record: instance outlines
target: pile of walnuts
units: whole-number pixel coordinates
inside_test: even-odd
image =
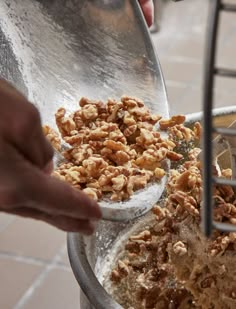
[[[67,116],[65,108],[60,108],[55,115],[57,126],[64,142],[69,145],[68,149],[61,152],[67,161],[54,171],[54,176],[66,181],[76,188],[82,190],[95,200],[99,200],[105,196],[109,196],[112,201],[122,201],[128,199],[135,191],[145,187],[150,182],[159,180],[166,174],[162,164],[168,159],[175,161],[182,159],[182,155],[174,151],[176,144],[172,138],[162,138],[159,131],[170,129],[172,136],[176,132],[190,135],[190,139],[195,136],[195,132],[184,127],[185,116],[180,115],[174,116],[170,119],[161,119],[160,115],[152,115],[142,101],[136,98],[124,96],[118,101],[109,99],[106,103],[99,101],[93,101],[83,97],[79,102],[80,109]],[[44,129],[46,135],[57,150],[61,151],[58,134],[46,125]],[[155,128],[159,125],[160,130]]]
[[[186,160],[175,169],[171,169],[166,187],[165,198],[152,209],[153,213],[149,225],[138,233],[129,237],[123,249],[119,248],[119,254],[110,275],[112,289],[111,294],[125,308],[143,309],[148,308],[172,308],[236,308],[236,284],[234,279],[236,272],[234,267],[236,260],[236,233],[222,233],[215,230],[210,240],[205,238],[200,229],[203,185],[202,178],[202,167],[199,158],[200,148],[192,148],[191,139],[194,131],[195,137],[200,136],[201,126],[195,124],[194,129],[185,131],[183,126],[177,125],[168,129],[169,133],[180,132],[175,137],[175,142],[190,144],[186,149]],[[213,215],[215,221],[227,223],[236,224],[236,197],[232,187],[227,185],[215,185],[213,189],[214,204]],[[230,179],[232,175],[231,169],[215,169],[216,176]]]

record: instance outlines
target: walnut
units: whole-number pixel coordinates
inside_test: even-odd
[[[87,159],[83,160],[82,164],[84,168],[85,168],[87,173],[89,177],[95,178],[99,177],[102,172],[108,165],[108,163],[103,159],[99,157],[91,156]]]
[[[135,164],[141,168],[143,168],[149,170],[154,170],[158,167],[160,167],[160,161],[161,161],[165,159],[168,151],[166,148],[160,148],[160,149],[156,151],[151,149],[145,150],[141,156],[140,156],[136,159]]]
[[[186,142],[190,142],[190,141],[194,140],[194,133],[191,129],[186,127],[182,125],[176,125],[174,126],[169,128],[168,132],[169,134],[169,138],[175,140],[182,140]]]
[[[181,241],[176,242],[173,246],[173,252],[177,255],[182,256],[186,254],[187,252],[187,248],[185,244]]]
[[[44,134],[47,138],[51,144],[56,150],[60,151],[61,149],[61,141],[59,135],[55,130],[50,127],[46,125],[44,126],[43,127],[43,132]]]
[[[198,206],[196,200],[191,196],[186,193],[181,191],[176,191],[178,192],[174,193],[169,196],[169,200],[170,202],[172,201],[178,204],[179,206],[179,210],[184,210],[188,211],[188,213],[195,217],[199,217],[199,211],[197,208]]]
[[[163,147],[169,150],[173,150],[176,146],[176,145],[173,141],[166,139],[168,140],[164,140],[164,141],[160,143],[160,147]]]
[[[151,240],[152,237],[150,231],[146,230],[144,230],[144,231],[136,235],[130,237],[129,239],[132,241],[142,240],[145,241]]]
[[[99,102],[100,101],[91,100],[87,98],[83,97],[82,97],[79,102],[80,107],[83,107],[87,105],[94,104],[98,104]]]
[[[178,161],[182,159],[183,157],[183,155],[175,152],[174,151],[170,151],[168,150],[166,154],[166,157],[172,161]]]
[[[79,134],[75,134],[77,135],[67,136],[64,137],[65,142],[73,146],[77,146],[81,145],[83,141],[83,137]]]
[[[130,271],[128,265],[121,260],[119,260],[118,263],[118,269],[120,273],[122,276],[126,276],[128,275]]]
[[[113,163],[114,162],[118,165],[123,165],[128,162],[129,162],[130,158],[129,154],[128,154],[124,151],[117,151],[117,153],[116,154],[112,154],[114,155],[109,157],[112,159]]]
[[[106,137],[108,137],[109,133],[105,131],[102,130],[102,128],[98,128],[94,130],[92,130],[89,134],[89,139],[92,140],[98,141],[105,138]]]
[[[222,177],[224,177],[228,179],[231,179],[232,175],[232,170],[230,169],[224,169],[220,172],[222,172]]]
[[[200,123],[198,122],[197,121],[194,125],[194,126],[193,130],[195,135],[195,139],[200,140],[202,133],[202,128]]]
[[[73,131],[76,129],[76,125],[72,117],[65,117],[65,112],[66,112],[64,108],[60,108],[57,112],[55,116],[57,125],[59,130],[62,135],[62,137],[66,136],[70,136],[72,131]]]
[[[128,137],[132,135],[136,132],[137,128],[137,125],[135,124],[133,125],[132,125],[128,127],[124,130],[124,136]]]
[[[149,179],[151,178],[150,175],[145,175],[141,176],[137,175],[138,176],[133,175],[128,178],[127,189],[127,193],[128,191],[129,195],[132,195],[133,192],[139,189],[140,189],[144,188],[147,184]]]
[[[124,124],[128,125],[126,126],[131,126],[136,124],[136,120],[134,118],[129,112],[125,111],[123,119]]]
[[[120,142],[116,142],[112,140],[107,140],[104,142],[104,146],[108,148],[109,149],[116,151],[120,150],[123,151],[127,151],[127,148],[125,144],[124,146],[124,144]]]
[[[165,175],[166,174],[164,169],[160,168],[157,167],[154,171],[154,174],[157,179],[160,179],[164,177]]]
[[[64,157],[69,161],[73,162],[75,164],[80,165],[84,160],[88,158],[93,154],[93,151],[90,146],[91,145],[85,144],[81,146],[76,146],[72,148],[67,150],[68,151],[63,152]]]
[[[125,95],[121,97],[121,100],[124,105],[125,106],[132,107],[132,108],[137,106],[139,107],[143,107],[144,105],[143,101],[139,99],[134,97],[126,96]],[[134,102],[138,104],[137,105],[135,104],[134,106]]]
[[[175,125],[184,123],[185,119],[185,116],[183,115],[176,115],[178,116],[173,116],[169,119],[163,119],[159,121],[160,129],[162,130],[166,130],[171,127],[175,126]]]
[[[86,188],[84,189],[83,190],[84,194],[85,193],[91,198],[95,200],[98,200],[97,190],[92,188]]]
[[[141,130],[140,128],[140,136],[136,138],[137,145],[138,144],[142,146],[145,147],[154,143],[155,142],[155,138],[152,133],[148,130],[142,128]]]
[[[118,119],[116,118],[119,118],[119,111],[121,108],[122,107],[121,104],[116,104],[112,110],[110,115],[107,117],[107,121],[110,122],[114,122]]]
[[[218,237],[210,244],[209,249],[209,254],[212,256],[220,255],[224,254],[224,253],[228,247],[231,243],[235,243],[236,236],[235,238],[236,233],[229,233],[229,235],[221,236]]]
[[[82,119],[89,120],[95,120],[98,116],[98,111],[96,106],[90,104],[88,105],[84,105],[81,110],[81,115]]]
[[[129,199],[130,195],[128,192],[122,191],[120,192],[114,192],[111,196],[111,200],[114,201],[123,201]]]
[[[112,188],[116,191],[121,191],[123,189],[127,182],[127,177],[124,176],[124,175],[120,175],[111,179],[112,183]]]
[[[169,210],[167,208],[158,206],[157,204],[156,206],[154,206],[152,210],[155,215],[156,215],[156,219],[157,221],[161,221],[166,218],[169,214]]]
[[[122,99],[123,105],[129,109],[129,108],[133,108],[138,106],[138,104],[134,98],[128,98],[124,99],[124,96]]]

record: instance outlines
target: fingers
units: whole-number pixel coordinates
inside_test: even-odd
[[[44,166],[43,170],[47,175],[51,175],[51,173],[52,173],[54,169],[54,165],[52,159],[50,162],[49,160],[49,164],[48,162],[45,167]]]
[[[52,170],[52,162],[53,152],[52,148],[43,134],[41,123],[40,116],[36,108],[30,103],[16,90],[9,84],[4,81],[0,80],[0,104],[1,108],[0,135],[0,170],[0,210],[25,216],[32,217],[36,219],[43,220],[60,228],[65,230],[76,231],[82,231],[87,233],[91,233],[93,229],[91,224],[91,220],[96,220],[101,218],[101,212],[98,204],[81,191],[73,189],[71,186],[55,178],[49,176]]]
[[[85,194],[81,190],[76,190],[66,183],[55,178],[45,175],[41,175],[39,176],[35,174],[34,177],[34,181],[32,181],[28,188],[32,199],[37,203],[39,208],[42,210],[52,214],[54,213],[63,215],[64,214],[75,218],[86,219],[101,219],[101,212],[97,202],[91,199]]]
[[[142,9],[144,16],[149,27],[152,25],[154,16],[154,8],[153,1],[151,0],[139,0],[140,5]]]
[[[0,91],[1,95],[0,99],[1,109],[1,118],[2,120],[0,125],[1,133],[4,139],[16,147],[26,159],[41,168],[43,168],[52,160],[53,154],[53,148],[44,136],[41,124],[40,115],[38,111],[34,105],[27,101],[28,100],[10,84],[3,80],[0,80]]]
[[[74,189],[68,184],[60,180],[50,176],[31,165],[28,162],[24,161],[19,165],[14,167],[14,171],[21,175],[19,182],[21,194],[25,196],[28,201],[27,206],[34,208],[52,215],[65,215],[69,217],[80,219],[94,219],[96,220],[101,218],[101,212],[97,202],[89,198],[86,194],[79,190]]]
[[[24,118],[22,116],[15,125],[15,129],[12,133],[12,137],[11,141],[15,146],[23,155],[25,158],[40,168],[43,168],[52,160],[54,151],[48,140],[46,138],[43,133],[39,112],[37,110],[31,103],[27,102],[23,105],[25,105]],[[18,132],[16,135],[16,131]]]
[[[34,219],[43,221],[60,229],[67,232],[77,232],[82,233],[86,235],[91,235],[94,231],[94,227],[91,221],[87,220],[83,220],[71,218],[66,216],[53,216],[38,210],[25,207],[18,207],[20,208],[15,208],[10,210],[6,210],[5,212],[21,216],[27,218],[32,218]]]

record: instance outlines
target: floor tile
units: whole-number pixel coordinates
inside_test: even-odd
[[[186,58],[186,60],[195,60],[201,61],[202,57],[203,57],[204,47],[204,38],[201,36],[194,36],[191,38],[188,37],[178,40],[175,45],[174,43],[171,47],[168,52],[168,56],[172,58],[177,58],[179,57],[183,59]]]
[[[163,61],[161,64],[163,70],[164,78],[168,81],[175,81],[179,83],[183,83],[190,84],[194,82],[195,81],[200,80],[202,72],[201,73],[201,68],[200,64],[192,63],[186,63],[178,61]]]
[[[215,94],[214,105],[216,107],[232,106],[236,106],[236,94],[235,92],[227,93],[223,92],[225,93],[217,93]]]
[[[236,79],[234,78],[216,77],[215,82],[215,88],[218,92],[236,94]]]
[[[182,101],[181,103],[182,98],[186,92],[186,90],[187,86],[177,86],[171,85],[167,82],[166,86],[167,88],[168,99],[169,105],[169,110],[171,115],[177,114],[180,112],[178,111],[182,109]]]
[[[72,272],[62,270],[58,269],[53,269],[48,275],[39,287],[37,288],[32,296],[24,306],[24,309],[66,309],[74,309],[79,308],[79,287],[72,273]]]
[[[14,222],[9,225],[0,235],[0,251],[9,252],[17,254],[46,260],[50,260],[55,255],[65,242],[66,237],[66,233],[60,231],[45,223],[34,220],[28,219],[17,218]]]
[[[193,89],[188,87],[186,87],[186,91],[184,95],[180,101],[179,107],[178,109],[178,113],[185,114],[191,113],[198,112],[202,110],[202,92],[200,88]]]
[[[19,300],[24,293],[24,291],[30,287],[33,281],[39,274],[42,270],[42,267],[40,266],[33,265],[22,262],[18,262],[8,259],[1,258],[0,261],[1,286],[0,293],[0,308],[5,309],[11,309]]]
[[[9,224],[15,220],[15,216],[10,215],[2,212],[0,212],[0,232],[2,232]]]
[[[62,263],[69,267],[70,267],[70,264],[68,255],[67,250],[62,254],[60,261]]]

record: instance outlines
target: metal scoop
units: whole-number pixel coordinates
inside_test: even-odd
[[[63,0],[50,1],[46,0],[1,0],[0,5],[0,26],[16,59],[26,87],[28,96],[40,109],[43,122],[55,127],[54,114],[59,107],[64,106],[70,113],[78,108],[77,101],[82,95],[94,99],[106,100],[108,97],[117,98],[124,94],[138,97],[143,100],[152,113],[157,113],[165,117],[169,117],[166,91],[160,65],[154,50],[146,24],[137,1],[119,0],[75,0],[71,1]],[[159,183],[151,184],[145,189],[134,194],[127,202],[113,203],[104,200],[100,203],[104,219],[119,221],[132,219],[148,211],[159,199],[164,189],[166,178]]]

